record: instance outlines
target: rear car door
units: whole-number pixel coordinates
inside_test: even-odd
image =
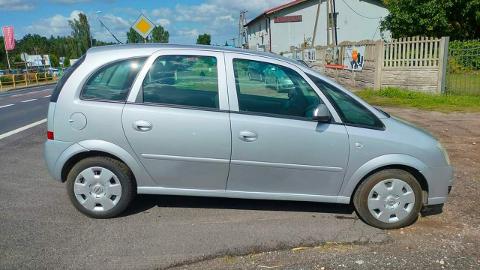
[[[147,170],[157,183],[158,187],[209,190],[224,190],[228,174],[231,149],[231,139],[225,71],[223,54],[218,52],[179,50],[163,50],[149,59],[136,82],[123,112],[122,121],[125,134],[135,152]]]
[[[348,136],[344,125],[335,121],[341,121],[332,106],[321,92],[314,89],[314,84],[295,66],[282,61],[261,57],[230,53],[226,55],[230,105],[231,109],[232,149],[231,166],[226,190],[234,191],[275,193],[289,197],[293,195],[322,195],[327,202],[329,197],[334,202],[340,189],[347,164],[349,147]],[[324,103],[329,109],[334,119],[331,123],[321,123],[312,121],[313,112],[320,103]],[[257,79],[264,76],[255,75],[267,73],[276,74],[284,83],[272,85],[269,81]]]

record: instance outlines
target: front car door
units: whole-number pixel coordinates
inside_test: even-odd
[[[322,201],[335,201],[342,183],[348,160],[349,143],[345,125],[338,123],[340,119],[331,105],[325,97],[304,73],[294,65],[274,59],[226,52],[227,77],[231,112],[232,152],[230,171],[227,184],[227,191],[255,192],[277,194],[276,198],[290,198],[295,194],[299,200],[303,196],[314,195],[321,196]],[[327,105],[333,117],[332,123],[319,123],[311,120],[313,111],[321,103]],[[287,83],[273,86],[264,80],[258,80],[266,73],[275,74]]]
[[[166,49],[156,54],[148,60],[136,81],[123,112],[122,121],[125,134],[129,142],[144,166],[157,183],[157,188],[213,190],[224,190],[228,174],[231,149],[231,137],[228,111],[229,107],[226,86],[226,79],[223,53],[206,51],[172,50]],[[149,190],[141,190],[145,193]]]

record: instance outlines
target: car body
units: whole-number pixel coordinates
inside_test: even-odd
[[[378,213],[384,220],[370,221],[361,215],[372,226],[391,228],[409,225],[422,206],[441,206],[446,200],[453,180],[453,171],[445,151],[435,138],[423,130],[374,108],[336,83],[295,61],[272,54],[220,47],[146,44],[109,46],[92,48],[64,74],[52,95],[48,113],[48,139],[45,144],[45,158],[49,172],[58,181],[71,183],[70,197],[79,210],[93,217],[110,217],[118,214],[116,202],[126,189],[139,194],[159,194],[259,199],[292,200],[350,204],[367,209],[366,203],[354,201],[360,191],[370,192],[369,200],[378,199],[381,189],[394,184],[391,180],[399,178],[403,187],[399,192],[408,197],[408,220],[383,215],[392,209]],[[272,67],[282,69],[295,85],[289,93],[280,93],[267,87],[257,75]],[[101,179],[102,168],[107,168],[111,186],[128,183],[117,195],[111,195],[108,208],[95,201],[108,189],[99,181],[85,182],[86,178]],[[386,192],[381,209],[401,204],[399,196]],[[370,191],[363,186],[381,181]],[[385,180],[380,173],[394,175]],[[81,208],[83,203],[90,204],[90,209]],[[370,212],[374,217],[377,209],[370,207]],[[95,172],[87,177],[81,175],[90,173],[89,168]],[[103,157],[104,161],[94,161],[98,157]]]

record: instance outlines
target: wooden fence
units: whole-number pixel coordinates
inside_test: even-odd
[[[371,88],[378,89],[386,87],[395,87],[406,88],[426,92],[443,93],[445,88],[445,72],[448,54],[448,37],[439,38],[417,37],[410,37],[393,40],[388,42],[380,41],[343,42],[337,47],[316,47],[316,61],[310,62],[311,66],[342,84],[356,88]],[[345,50],[350,47],[364,47],[363,64],[361,70],[346,69],[344,64]],[[333,50],[335,57],[331,56]]]

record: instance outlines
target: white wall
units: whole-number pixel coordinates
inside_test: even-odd
[[[265,46],[265,51],[268,51],[270,42],[269,41],[269,32],[267,18],[262,17],[248,25],[247,32],[247,38],[250,51],[251,50],[257,50],[261,44]],[[263,36],[263,43],[262,40],[262,34]]]
[[[363,0],[336,0],[336,12],[338,12],[337,25],[337,31],[338,43],[345,41],[358,41],[367,39],[371,39],[375,40],[380,39],[380,31],[379,27],[380,23],[380,18],[384,17],[389,14],[386,8],[379,6],[377,1]],[[352,8],[351,10],[348,6]]]
[[[257,44],[262,44],[260,35],[264,35],[264,43],[267,51],[269,48],[269,38],[270,34],[272,42],[271,48],[273,52],[277,53],[290,51],[290,46],[298,47],[303,43],[305,38],[313,38],[313,34],[317,8],[319,0],[311,0],[282,10],[273,14],[269,14],[271,32],[272,33],[268,33],[268,25],[265,18],[261,18],[248,26],[248,38],[249,48],[253,50],[257,50]],[[380,40],[380,19],[388,14],[388,10],[379,5],[378,1],[368,0],[335,0],[336,12],[338,13],[337,22],[337,33],[338,43],[345,41],[358,41],[368,39]],[[327,45],[327,7],[326,0],[321,0],[320,12],[315,41],[315,45]],[[289,16],[302,15],[302,22],[277,23],[273,22],[275,17]]]
[[[276,13],[271,16],[272,46],[272,52],[278,53],[288,51],[290,50],[290,46],[299,46],[304,42],[304,38],[313,38],[313,34],[318,1],[309,1],[287,8]],[[322,45],[326,44],[327,37],[326,34],[326,20],[319,19],[315,41],[315,45]],[[278,23],[273,22],[275,17],[291,16],[302,15],[302,22]],[[326,13],[326,2],[322,1],[320,9],[320,19],[323,13]]]

